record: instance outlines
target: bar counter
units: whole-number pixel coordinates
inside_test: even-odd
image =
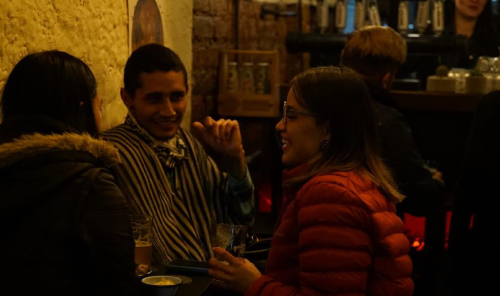
[[[483,94],[461,94],[441,92],[415,91],[410,91],[394,90],[390,92],[398,104],[400,111],[432,112],[459,113],[473,113]],[[287,99],[286,98],[291,86],[287,84],[282,84],[280,87],[280,92],[281,102]]]
[[[480,99],[484,95],[478,94],[461,94],[438,92],[416,91],[401,91],[392,91],[391,93],[398,104],[401,110],[414,111],[446,112],[457,113],[473,113]]]

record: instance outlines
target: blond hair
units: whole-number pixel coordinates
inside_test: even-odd
[[[372,26],[368,26],[360,29],[349,36],[343,51],[341,63],[346,66],[352,68],[366,78],[378,79],[387,73],[395,73],[398,67],[405,62],[407,54],[407,48],[406,43],[402,36],[389,27]]]

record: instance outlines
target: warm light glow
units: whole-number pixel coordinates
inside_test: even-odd
[[[259,196],[259,207],[258,211],[262,213],[263,212],[271,212],[272,210],[272,198],[271,200],[272,194],[272,186],[269,182],[268,184],[264,184],[260,185],[258,190]]]

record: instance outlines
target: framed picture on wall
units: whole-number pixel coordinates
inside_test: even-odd
[[[140,46],[151,43],[164,44],[163,19],[164,13],[162,5],[155,0],[128,0],[129,24],[129,51],[130,53]]]

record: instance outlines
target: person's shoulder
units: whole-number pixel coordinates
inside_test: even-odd
[[[357,177],[355,177],[353,172],[344,172],[336,171],[326,174],[321,174],[317,175],[303,185],[297,194],[297,198],[312,198],[315,200],[322,200],[327,203],[352,203],[353,201],[358,199],[359,191],[359,186],[352,186],[355,179],[357,184],[359,183]]]
[[[131,132],[131,128],[127,125],[125,124],[121,124],[107,130],[101,133],[104,139],[110,138],[114,136],[118,135],[122,133],[127,133]]]
[[[397,137],[396,135],[404,133],[411,133],[411,130],[406,118],[401,112],[394,108],[378,103],[380,105],[376,107],[375,106],[376,122],[379,133],[379,136],[384,139]]]
[[[127,149],[137,149],[144,146],[144,141],[138,134],[133,131],[132,127],[125,124],[122,124],[105,131],[101,134],[103,140],[110,143],[120,151]]]
[[[89,199],[97,203],[101,203],[103,202],[109,205],[114,205],[121,208],[126,207],[126,206],[123,194],[119,188],[116,180],[113,174],[109,168],[101,166],[93,166],[82,174],[81,176],[88,185],[89,187]],[[105,197],[110,200],[106,201],[101,197]]]
[[[395,108],[373,100],[373,104],[376,115],[379,121],[383,123],[389,123],[395,121],[399,121],[404,118],[404,116],[400,111]]]
[[[377,185],[367,177],[363,177],[354,171],[347,171],[345,172],[338,171],[327,174],[318,175],[313,178],[302,187],[306,189],[303,194],[312,195],[320,195],[324,194],[326,198],[336,200],[336,203],[344,203],[359,206],[369,210],[371,212],[391,211],[395,210],[394,206],[380,191]]]

